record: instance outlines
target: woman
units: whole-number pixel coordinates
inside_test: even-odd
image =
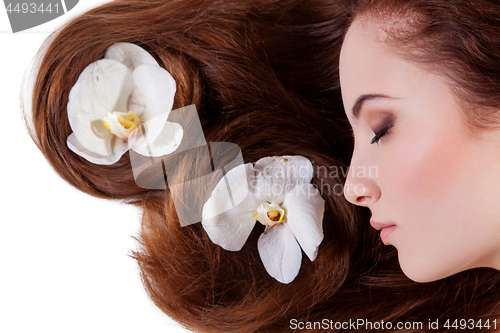
[[[190,329],[200,332],[277,332],[310,329],[317,331],[345,331],[358,319],[371,322],[355,322],[358,332],[383,331],[381,322],[393,322],[392,331],[419,332],[428,330],[428,319],[497,318],[500,311],[497,291],[500,284],[500,274],[488,270],[468,272],[441,282],[422,285],[409,281],[397,267],[396,251],[382,247],[375,232],[364,227],[367,212],[350,204],[335,190],[343,183],[342,171],[352,149],[346,121],[342,111],[338,78],[338,59],[345,23],[345,13],[336,1],[236,1],[180,0],[176,1],[117,1],[106,4],[73,20],[54,37],[38,70],[33,96],[32,118],[33,138],[56,171],[66,180],[81,191],[100,198],[119,199],[143,208],[139,250],[135,253],[147,293],[161,310]],[[282,283],[269,276],[259,257],[257,239],[267,229],[257,223],[240,252],[227,251],[215,244],[201,222],[181,227],[174,190],[141,188],[137,185],[131,165],[132,152],[124,151],[116,163],[98,164],[78,154],[79,147],[67,145],[72,132],[69,118],[77,93],[70,92],[88,66],[107,57],[121,58],[109,50],[119,43],[130,43],[142,48],[156,72],[168,71],[177,83],[173,110],[195,104],[206,142],[227,142],[239,145],[245,163],[255,163],[268,156],[301,155],[311,162],[314,171],[312,183],[316,185],[324,201],[323,238],[313,262],[304,256],[298,275],[290,283]],[[192,176],[201,168],[196,157],[185,155],[171,166],[182,175]],[[134,114],[113,118],[114,113],[94,124],[104,131],[118,124],[135,126]],[[163,175],[156,180],[154,172],[148,180],[164,182]],[[99,87],[101,75],[96,75],[94,83]]]
[[[498,185],[500,181],[500,135],[498,119],[500,112],[500,2],[496,1],[360,1],[351,9],[352,22],[346,34],[340,58],[340,79],[345,110],[354,131],[355,147],[345,187],[345,196],[352,203],[369,208],[372,214],[370,224],[377,229],[384,244],[396,246],[402,270],[410,279],[421,282],[434,281],[471,268],[482,267],[500,268],[500,218]]]

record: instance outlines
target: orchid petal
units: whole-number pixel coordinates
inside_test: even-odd
[[[139,99],[145,106],[145,110],[142,114],[138,114],[145,123],[152,120],[160,124],[159,130],[156,135],[160,133],[164,123],[162,121],[167,119],[169,114],[172,109],[176,90],[176,85],[175,81],[170,74],[164,69],[158,66],[152,65],[142,65],[133,70],[133,78],[136,85],[136,91],[133,93],[140,95],[134,99]]]
[[[111,59],[123,64],[128,67],[132,70],[139,66],[143,64],[155,65],[158,66],[157,61],[145,50],[139,46],[131,43],[115,43],[107,49],[104,59]]]
[[[129,145],[131,149],[144,156],[157,157],[169,154],[175,151],[179,146],[183,136],[183,130],[180,124],[166,121],[164,125],[163,129],[159,136],[154,140],[150,140],[148,123],[143,124],[144,128],[144,132],[142,127],[137,129],[135,133],[132,133],[129,137]]]
[[[261,159],[255,163],[255,168],[257,180],[258,197],[266,201],[280,205],[283,203],[286,193],[290,191],[299,184],[310,183],[313,175],[313,168],[311,162],[306,158],[302,156],[281,156],[279,157],[267,157]]]
[[[128,150],[128,145],[120,140],[118,138],[113,146],[112,153],[111,155],[105,155],[107,156],[100,155],[83,147],[78,141],[74,133],[73,133],[68,136],[67,140],[67,144],[68,148],[80,156],[92,163],[100,165],[110,165],[115,163],[120,160],[121,156]]]
[[[293,234],[284,222],[274,227],[269,228],[259,237],[258,244],[258,250],[262,261],[268,273],[279,282],[287,284],[293,281],[299,272],[301,264],[302,252]]]
[[[68,117],[70,125],[77,140],[82,147],[94,153],[104,156],[109,156],[113,153],[110,138],[111,133],[105,127],[101,120],[110,112],[115,111],[126,111],[128,98],[134,88],[132,76],[132,72],[125,66],[113,60],[103,59],[93,63],[86,67],[71,90],[67,107]]]
[[[291,192],[287,194],[282,206],[287,212],[287,224],[303,250],[312,262],[316,259],[317,249],[323,238],[323,223],[324,207],[325,203],[318,190],[311,184],[301,184],[294,188]]]
[[[212,242],[227,250],[233,251],[237,251],[242,248],[255,225],[256,221],[256,212],[257,202],[255,197],[248,187],[248,180],[255,174],[251,163],[237,166],[228,172],[218,183],[203,208],[202,215],[202,225],[206,231]]]
[[[146,103],[144,99],[140,94],[138,88],[136,87],[129,97],[128,104],[128,110],[133,112],[140,117],[146,112]]]

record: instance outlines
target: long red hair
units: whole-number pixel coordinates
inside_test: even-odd
[[[142,229],[138,236],[139,250],[133,254],[139,265],[145,287],[150,297],[161,310],[188,328],[200,332],[275,332],[292,331],[296,322],[348,322],[359,318],[375,322],[423,322],[423,327],[399,329],[399,333],[428,331],[428,320],[500,318],[500,273],[489,268],[467,271],[437,282],[421,284],[410,281],[400,270],[395,249],[383,246],[376,232],[368,224],[368,211],[351,205],[334,189],[344,183],[344,174],[332,170],[346,170],[352,151],[352,136],[343,112],[338,79],[338,57],[344,31],[347,25],[347,13],[337,1],[329,0],[252,0],[198,0],[138,1],[122,0],[105,4],[74,19],[57,34],[49,46],[38,71],[32,102],[32,135],[37,145],[60,176],[80,190],[97,197],[122,200],[143,208]],[[311,160],[316,169],[313,181],[320,189],[326,202],[324,221],[324,238],[314,263],[304,258],[299,276],[289,285],[279,283],[269,276],[261,264],[255,240],[262,231],[258,225],[241,251],[229,252],[212,243],[199,223],[184,227],[180,226],[169,190],[146,190],[135,184],[127,152],[117,164],[106,166],[94,165],[67,149],[66,140],[71,131],[66,113],[69,91],[87,64],[102,58],[107,48],[117,42],[135,43],[150,52],[178,83],[174,109],[192,104],[196,105],[207,142],[223,141],[239,144],[246,162],[255,162],[261,157],[277,155],[303,155]],[[345,331],[341,328],[315,324],[314,331]],[[191,160],[187,157],[176,167],[190,172]],[[360,332],[375,332],[368,327],[358,327]]]

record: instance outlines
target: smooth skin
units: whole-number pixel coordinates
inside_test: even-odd
[[[351,203],[369,208],[372,213],[371,224],[377,226],[395,225],[391,233],[384,233],[383,242],[397,248],[401,268],[410,279],[420,282],[434,281],[467,269],[484,266],[500,269],[500,130],[486,130],[472,129],[446,79],[396,55],[384,41],[383,25],[365,20],[356,19],[348,30],[340,57],[340,79],[345,111],[353,129],[355,145],[349,172],[344,189],[344,195]],[[367,97],[359,110],[358,118],[353,114],[353,107],[359,98],[368,95],[384,95],[385,97]],[[378,132],[381,140],[376,141]]]

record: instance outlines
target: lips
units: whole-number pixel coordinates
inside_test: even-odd
[[[384,223],[376,222],[372,220],[370,220],[370,224],[374,229],[379,230],[383,230],[381,229],[389,227],[391,226],[395,226],[395,224],[393,223]]]
[[[388,240],[389,236],[393,233],[397,225],[389,223],[384,223],[376,222],[372,220],[370,220],[370,224],[374,229],[382,231],[380,233],[380,234],[382,241],[385,245],[389,245]]]

